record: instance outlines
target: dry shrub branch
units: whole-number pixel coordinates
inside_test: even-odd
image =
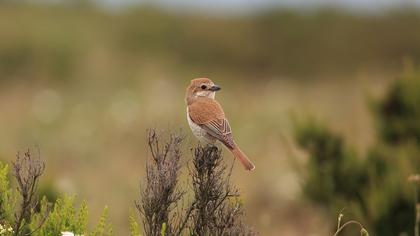
[[[20,201],[19,206],[16,210],[15,215],[15,223],[13,227],[13,236],[30,235],[35,231],[28,232],[27,225],[31,222],[31,218],[39,204],[37,189],[38,182],[45,169],[45,163],[40,158],[39,149],[38,152],[38,157],[34,157],[29,148],[23,155],[18,152],[16,156],[16,161],[12,162],[13,170],[13,174],[17,183],[17,189],[20,196]],[[37,229],[41,227],[48,215],[48,211],[47,211]]]
[[[188,177],[192,187],[179,186],[179,178],[182,165],[180,161],[182,155],[180,150],[183,139],[180,135],[171,134],[167,140],[162,143],[160,135],[155,130],[151,130],[148,137],[151,156],[146,165],[146,177],[141,186],[140,199],[136,202],[136,206],[143,220],[144,234],[148,236],[167,235],[256,235],[244,222],[244,213],[238,190],[230,184],[233,165],[228,169],[222,160],[221,149],[214,146],[194,147],[192,164],[188,168]],[[188,204],[180,204],[185,201],[184,197],[190,189],[193,197]],[[181,187],[186,187],[186,190],[181,190]]]
[[[141,214],[143,219],[144,231],[146,235],[154,236],[161,235],[161,231],[164,224],[167,225],[166,230],[166,235],[174,235],[177,230],[175,217],[171,217],[171,212],[178,204],[184,193],[177,188],[179,174],[181,166],[180,161],[181,156],[180,145],[182,138],[176,135],[171,135],[168,141],[162,144],[155,130],[149,130],[148,143],[151,154],[151,159],[147,160],[146,167],[146,178],[145,183],[140,192],[141,200],[136,202],[136,207]]]

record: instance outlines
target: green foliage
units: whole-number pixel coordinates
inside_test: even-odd
[[[363,228],[362,227],[360,234],[361,232],[361,236],[369,236],[369,234],[367,230]]]
[[[12,225],[15,219],[15,208],[17,204],[17,195],[15,190],[14,192],[10,186],[9,179],[9,166],[0,162],[0,235],[8,236],[12,234]]]
[[[161,236],[165,236],[166,234],[166,223],[163,223],[162,225],[161,232]]]
[[[130,232],[130,236],[141,236],[140,231],[140,229],[134,214],[132,210],[130,210],[129,217]]]
[[[364,170],[364,165],[355,156],[354,152],[347,150],[341,137],[332,133],[324,126],[318,122],[314,121],[309,122],[296,128],[296,134],[297,140],[300,146],[308,151],[310,155],[307,180],[304,190],[308,197],[318,202],[326,205],[336,201],[355,199],[362,201],[361,190],[367,183],[367,174]],[[340,210],[340,207],[334,210]]]
[[[59,199],[55,202],[53,210],[50,213],[47,219],[41,228],[34,234],[35,236],[48,235],[60,235],[62,231],[67,231],[72,232],[76,234],[84,234],[86,229],[86,223],[88,211],[87,212],[87,207],[85,202],[82,203],[78,210],[75,209],[74,203],[75,197],[63,197],[65,198]],[[41,213],[42,213],[48,210],[48,203],[45,197],[41,203]],[[41,223],[39,217],[35,217],[33,221],[33,227],[35,227]]]
[[[38,190],[39,196],[45,196],[49,203],[50,202],[54,202],[60,197],[60,193],[58,191],[54,186],[52,183],[40,183],[39,189]]]
[[[385,99],[376,103],[375,108],[376,117],[379,124],[379,137],[388,143],[397,145],[404,142],[420,140],[420,124],[419,120],[420,114],[420,91],[419,93],[420,85],[420,79],[418,74],[409,74],[401,78],[396,80],[390,89]]]
[[[414,225],[413,194],[406,180],[409,174],[419,172],[420,165],[420,74],[404,75],[393,83],[384,99],[374,104],[374,113],[378,121],[378,142],[369,151],[365,158],[360,158],[344,144],[343,138],[330,131],[323,125],[315,121],[303,122],[297,125],[295,135],[298,144],[309,153],[309,158],[306,180],[304,186],[305,196],[314,202],[326,208],[332,217],[342,208],[348,209],[351,214],[366,223],[371,229],[373,235],[391,236],[403,233],[412,234]]]
[[[52,236],[61,235],[61,232],[72,232],[76,235],[82,235],[99,236],[112,235],[112,230],[111,226],[107,224],[108,209],[106,208],[101,216],[97,225],[92,232],[88,232],[87,228],[88,218],[88,210],[86,201],[83,201],[77,209],[75,206],[75,196],[71,197],[66,197],[60,198],[55,202],[53,210],[50,213],[47,219],[40,229],[33,234],[35,236]],[[39,216],[43,214],[48,208],[48,203],[45,196],[41,203],[41,207],[40,214],[35,215],[32,221],[32,226],[35,227],[41,223]],[[33,227],[32,230],[36,230]]]
[[[75,197],[67,197],[58,198],[53,204],[44,196],[40,202],[37,210],[31,212],[31,216],[24,220],[28,222],[28,229],[25,229],[25,232],[31,232],[31,236],[54,236],[61,235],[61,232],[71,232],[76,235],[105,236],[113,235],[111,226],[107,223],[108,209],[106,208],[101,216],[97,225],[92,232],[88,232],[88,207],[86,201],[82,202],[79,207],[76,208]],[[15,213],[17,206],[18,194],[13,190],[9,183],[9,167],[0,162],[0,224],[5,230],[1,235],[7,236],[10,234],[9,227],[15,225]]]
[[[14,207],[16,200],[13,195],[13,193],[11,189],[10,189],[8,176],[9,172],[9,168],[8,165],[5,165],[0,162],[0,222],[5,221],[10,223],[14,216]]]
[[[108,207],[105,207],[97,225],[93,231],[94,232],[87,234],[90,236],[109,236],[113,235],[112,229],[111,225],[107,224],[108,211]]]
[[[88,213],[87,202],[85,201],[84,200],[79,208],[79,210],[77,216],[76,224],[75,225],[77,229],[85,229],[87,228],[88,218]]]

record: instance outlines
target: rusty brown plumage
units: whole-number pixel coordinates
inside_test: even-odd
[[[202,124],[207,123],[213,120],[224,119],[225,119],[225,115],[223,110],[220,104],[216,101],[212,99],[202,97],[204,98],[197,98],[193,103],[188,106],[190,116],[193,121],[198,124]]]
[[[247,157],[239,148],[234,141],[230,125],[220,104],[214,99],[215,95],[215,91],[219,90],[220,88],[207,78],[199,78],[191,81],[191,83],[188,87],[186,92],[187,116],[189,124],[195,136],[202,141],[209,143],[214,143],[215,139],[219,141],[227,147],[232,153],[244,166],[248,170],[253,170],[255,167]]]

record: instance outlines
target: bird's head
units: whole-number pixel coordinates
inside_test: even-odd
[[[215,98],[215,92],[221,89],[221,88],[213,83],[214,82],[207,78],[196,78],[198,79],[193,79],[190,84],[187,88],[187,99],[192,98],[205,97],[213,99]]]

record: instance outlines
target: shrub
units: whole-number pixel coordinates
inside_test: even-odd
[[[378,122],[377,130],[378,136],[377,144],[370,148],[365,158],[360,158],[349,148],[344,143],[343,138],[329,131],[327,127],[315,121],[302,122],[297,125],[295,131],[295,138],[300,147],[306,150],[309,155],[309,160],[303,188],[306,197],[317,204],[324,207],[330,214],[331,218],[344,208],[351,209],[351,213],[366,223],[373,235],[388,235],[413,234],[415,212],[413,208],[412,190],[406,180],[408,175],[417,172],[420,168],[420,110],[420,74],[404,75],[393,83],[384,99],[373,103],[373,110]]]
[[[151,153],[151,157],[146,166],[146,179],[140,190],[141,198],[134,204],[142,217],[144,234],[148,236],[181,235],[256,235],[243,221],[244,214],[238,191],[229,183],[233,166],[229,168],[223,164],[221,151],[217,146],[195,147],[192,164],[189,168],[189,174],[193,196],[193,200],[186,204],[184,200],[187,190],[180,187],[178,183],[181,169],[181,145],[183,138],[178,135],[171,135],[167,141],[162,144],[159,136],[153,129],[149,134],[149,146]],[[49,202],[46,196],[39,200],[38,182],[43,173],[45,166],[39,155],[35,158],[29,149],[22,155],[18,153],[12,165],[13,174],[16,184],[16,190],[9,184],[9,166],[0,162],[0,236],[22,236],[26,235],[41,236],[74,235],[104,236],[113,234],[112,228],[107,222],[108,209],[106,207],[96,227],[92,230],[88,231],[88,208],[87,203],[83,202],[76,208],[75,197],[59,197],[53,202]],[[140,236],[140,228],[132,212],[129,218],[131,236]]]
[[[198,147],[194,150],[193,168],[189,172],[192,181],[192,186],[194,194],[194,200],[192,206],[191,222],[189,231],[194,235],[254,235],[254,233],[243,221],[243,214],[244,214],[237,189],[231,186],[230,179],[233,165],[229,170],[222,162],[222,157],[220,148],[212,146]]]
[[[256,234],[243,222],[243,211],[238,192],[230,183],[230,179],[232,168],[228,169],[223,163],[221,152],[218,147],[210,146],[203,147],[199,146],[194,149],[192,165],[187,170],[192,183],[193,199],[187,204],[181,204],[188,190],[181,191],[178,183],[181,167],[180,160],[181,156],[180,147],[183,138],[178,135],[171,135],[162,147],[158,136],[153,129],[149,133],[149,143],[152,159],[147,163],[146,178],[140,193],[141,197],[136,203],[137,208],[143,218],[144,232],[146,236],[171,235],[252,235]],[[139,232],[136,222],[132,220],[132,232]]]
[[[81,235],[90,235],[94,236],[107,235],[112,235],[112,228],[106,223],[107,213],[106,208],[97,225],[90,233],[87,228],[88,212],[87,203],[83,202],[78,209],[75,206],[75,197],[67,197],[59,198],[54,202],[49,202],[45,196],[39,201],[38,194],[38,182],[44,171],[44,163],[40,158],[39,151],[37,157],[33,156],[32,152],[28,149],[24,154],[17,153],[15,162],[12,163],[13,176],[17,186],[15,189],[10,185],[9,176],[9,166],[0,162],[0,224],[2,228],[7,229],[0,235],[11,236],[22,236],[26,235],[41,236],[57,236],[66,231]]]
[[[143,218],[144,233],[148,236],[155,236],[160,235],[163,225],[166,224],[166,235],[176,235],[176,232],[182,231],[177,224],[177,219],[170,214],[172,209],[176,207],[183,194],[177,187],[180,167],[180,152],[179,145],[182,140],[179,136],[172,135],[167,143],[165,143],[162,149],[159,138],[155,131],[150,131],[148,141],[151,153],[151,160],[146,163],[146,178],[145,187],[141,189],[141,200],[136,202],[136,206]]]
[[[254,235],[251,229],[245,225],[242,218],[244,214],[238,191],[229,183],[233,165],[229,170],[223,163],[220,148],[211,146],[195,148],[193,163],[188,172],[192,182],[193,200],[187,204],[180,203],[183,199],[187,190],[182,190],[178,184],[181,168],[181,145],[183,138],[178,135],[171,135],[169,139],[162,144],[162,138],[152,130],[149,134],[149,146],[152,158],[146,164],[146,180],[140,191],[141,198],[135,204],[143,220],[143,229],[146,236],[170,235]],[[22,155],[18,153],[12,165],[13,174],[17,187],[14,191],[9,182],[9,166],[0,162],[0,235],[11,236],[31,235],[35,236],[76,235],[89,235],[93,236],[112,235],[112,227],[107,222],[108,209],[106,207],[96,227],[92,230],[88,231],[88,207],[85,201],[76,208],[75,197],[58,197],[56,201],[50,203],[45,195],[40,201],[38,195],[38,182],[44,171],[45,166],[39,155],[35,158],[29,149]],[[131,235],[140,236],[140,228],[132,212],[129,217]]]

